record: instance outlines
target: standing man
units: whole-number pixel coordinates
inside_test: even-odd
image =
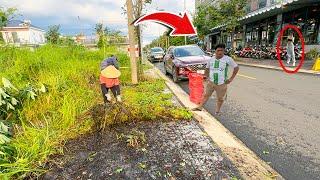
[[[193,109],[194,110],[202,110],[203,106],[208,100],[214,91],[216,91],[216,108],[215,113],[219,115],[222,104],[227,91],[227,85],[231,83],[234,79],[239,71],[239,67],[231,57],[224,55],[225,51],[225,45],[223,44],[218,44],[215,48],[215,56],[209,60],[209,61],[206,68],[205,74],[206,78],[205,87],[205,93],[203,96],[202,101],[199,106]],[[233,72],[232,76],[228,79],[228,70],[229,66],[233,68]]]
[[[287,42],[287,47],[286,45],[287,53],[287,64],[290,64],[291,60],[293,61],[293,66],[295,66],[296,62],[295,54],[294,49],[295,48],[293,43],[294,39],[292,34],[291,36],[288,37]]]

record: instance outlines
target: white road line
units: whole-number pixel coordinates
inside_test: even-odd
[[[258,79],[257,78],[244,75],[238,73],[238,76],[243,77],[254,80]]]

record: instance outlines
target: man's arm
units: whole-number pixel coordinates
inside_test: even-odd
[[[114,58],[113,63],[115,67],[115,68],[119,70],[119,64],[116,58],[115,60]]]
[[[229,84],[233,81],[237,74],[239,70],[239,66],[238,66],[234,68],[232,76],[227,80],[226,79],[226,84]]]
[[[233,81],[237,74],[239,70],[239,67],[237,63],[231,58],[229,58],[229,60],[228,64],[232,67],[234,67],[232,76],[227,80],[226,79],[226,84],[229,84]]]

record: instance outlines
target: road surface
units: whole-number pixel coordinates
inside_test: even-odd
[[[253,151],[287,179],[294,180],[313,180],[320,179],[320,76],[299,74],[291,75],[279,71],[250,67],[240,66],[240,70],[239,74],[232,84],[229,86],[227,100],[222,108],[222,114],[215,117],[227,128],[233,133]],[[212,96],[205,107],[212,115],[215,107],[215,96]],[[187,92],[189,91],[188,86],[188,81],[184,80],[178,84]],[[163,71],[163,62],[154,64]]]

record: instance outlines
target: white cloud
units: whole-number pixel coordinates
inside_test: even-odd
[[[125,15],[122,15],[122,11],[121,7],[126,2],[123,0],[119,1],[105,0],[70,0],[66,1],[48,0],[26,0],[28,1],[20,0],[5,0],[1,3],[6,7],[17,7],[20,13],[27,17],[29,16],[34,17],[41,17],[45,20],[46,17],[53,17],[60,20],[62,24],[66,24],[72,18],[76,18],[79,16],[82,20],[95,23],[103,20],[108,23],[113,24],[122,24],[126,23]]]

